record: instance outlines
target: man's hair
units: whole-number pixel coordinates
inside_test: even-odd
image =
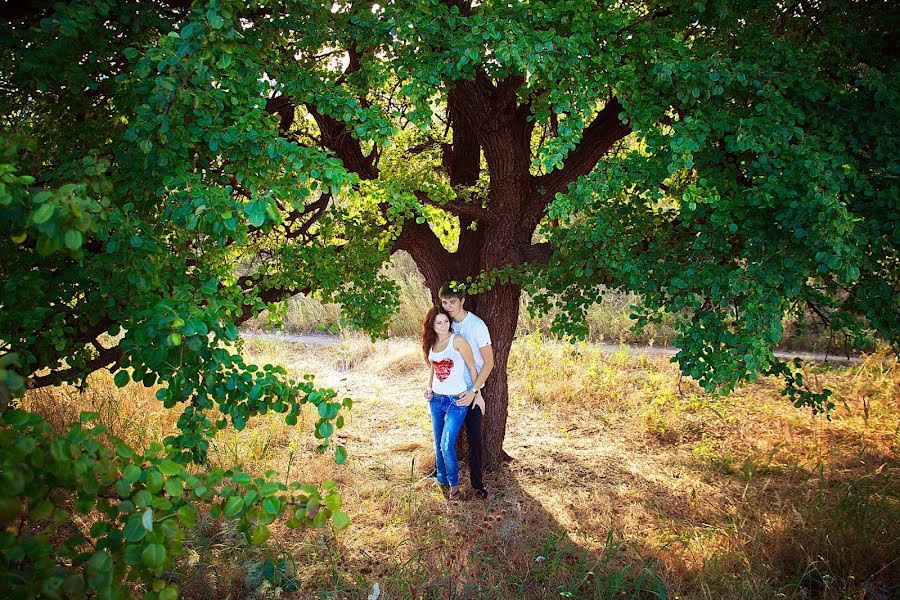
[[[447,282],[441,286],[438,294],[440,298],[455,298],[461,300],[465,300],[465,292],[462,290],[454,290],[450,285],[456,282]]]

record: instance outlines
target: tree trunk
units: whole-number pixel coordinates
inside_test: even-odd
[[[466,300],[466,307],[485,321],[490,331],[494,360],[494,367],[483,389],[486,410],[483,425],[484,464],[487,471],[495,468],[502,462],[510,459],[503,449],[503,442],[505,437],[509,398],[507,369],[509,355],[518,322],[521,289],[514,285],[502,285]]]

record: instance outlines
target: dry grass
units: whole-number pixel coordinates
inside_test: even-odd
[[[793,408],[779,396],[777,381],[761,381],[724,398],[707,396],[690,381],[681,381],[667,358],[630,355],[627,349],[609,356],[588,345],[567,346],[532,335],[517,340],[510,363],[511,397],[506,449],[516,460],[486,477],[492,500],[448,504],[426,476],[433,463],[429,417],[420,393],[427,374],[415,342],[399,338],[377,343],[354,336],[333,347],[248,341],[244,353],[254,361],[283,363],[293,374],[317,373],[317,382],[354,398],[355,404],[340,438],[351,454],[344,466],[313,453],[312,414],[292,429],[273,415],[257,419],[243,432],[226,432],[216,439],[210,458],[214,464],[242,463],[257,473],[273,468],[294,481],[338,480],[352,524],[345,532],[275,530],[266,553],[245,546],[240,537],[214,521],[199,525],[175,574],[189,598],[273,596],[279,593],[258,576],[264,565],[292,573],[287,582],[274,576],[284,598],[365,598],[377,582],[384,598],[656,598],[885,598],[900,593],[900,410],[900,369],[881,355],[852,368],[812,368],[806,377],[834,390],[837,404],[830,421]],[[142,386],[115,391],[107,376],[96,376],[85,395],[63,390],[33,393],[27,401],[61,423],[79,410],[97,410],[134,444],[167,434],[174,421]]]

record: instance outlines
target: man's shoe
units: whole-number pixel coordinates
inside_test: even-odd
[[[485,488],[481,488],[473,491],[474,495],[478,498],[483,500],[488,498],[488,493],[486,489]]]

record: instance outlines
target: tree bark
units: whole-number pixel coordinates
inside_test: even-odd
[[[485,321],[490,331],[494,358],[494,367],[482,391],[486,408],[483,424],[484,465],[487,470],[495,469],[501,462],[511,459],[503,448],[507,422],[509,398],[507,369],[509,356],[518,321],[521,289],[514,285],[505,285],[496,287],[489,291],[467,299],[466,307]]]

